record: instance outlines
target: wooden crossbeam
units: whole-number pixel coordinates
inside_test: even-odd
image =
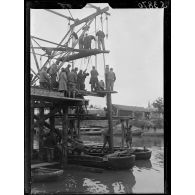
[[[100,10],[100,7],[95,6],[90,3],[88,3],[89,7],[90,5],[91,7],[96,9],[97,11]],[[110,16],[110,12],[109,14],[106,10],[105,14]]]
[[[62,43],[71,31],[71,30],[70,28],[62,39],[57,47],[58,49],[59,45],[63,44]],[[46,68],[46,66],[48,63],[50,59],[49,57],[41,68],[41,71],[45,66]],[[37,80],[38,75],[37,73],[33,79],[32,83],[35,83]],[[55,52],[56,51],[52,52],[51,56],[53,56],[57,53]]]
[[[31,36],[32,38],[40,40],[46,42],[59,46],[67,48],[66,46],[60,44],[50,41],[49,41],[45,39],[39,38],[40,37]]]
[[[35,53],[32,42],[32,41],[31,39],[32,51],[34,58],[35,62],[38,72],[40,71],[39,66]]]
[[[104,13],[109,10],[109,7],[104,7],[106,8],[101,9],[94,13],[90,15],[89,16],[77,21],[75,21],[75,23],[69,26],[72,28],[83,23],[95,18],[97,16],[103,13]]]
[[[36,75],[36,73],[31,67],[31,71]]]
[[[56,48],[57,47],[32,47],[35,49],[47,49],[55,51],[67,51],[82,52],[87,52],[90,50],[86,49],[76,49],[69,47],[62,47],[64,48],[60,47]]]
[[[67,19],[70,20],[74,21],[76,20],[71,17],[69,17],[57,12],[49,9],[45,9],[45,11],[47,11],[62,17]]]

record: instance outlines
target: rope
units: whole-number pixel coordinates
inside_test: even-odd
[[[69,9],[68,8],[69,13],[72,18],[73,19],[74,19]]]
[[[39,43],[33,38],[32,38],[35,43],[40,47],[41,47]]]
[[[87,69],[89,64],[90,58],[91,60],[91,56],[88,57],[88,62],[86,68],[84,69]]]
[[[108,40],[108,17],[106,15],[106,37]]]
[[[103,32],[103,24],[102,17],[102,13],[100,19],[101,20],[101,24],[102,30]]]

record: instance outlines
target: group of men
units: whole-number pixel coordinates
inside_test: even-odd
[[[75,46],[75,41],[78,40],[79,42],[79,49],[91,49],[91,46],[92,40],[96,41],[96,37],[92,35],[89,35],[86,33],[81,34],[81,35],[79,38],[75,32],[72,33],[73,42],[73,46]],[[103,31],[100,30],[96,33],[98,45],[98,49],[106,50],[105,49],[105,45],[104,41],[105,35]]]
[[[89,77],[89,73],[86,72],[86,70],[80,70],[78,73],[78,68],[72,68],[72,70],[70,70],[71,66],[69,63],[66,68],[61,68],[61,72],[59,73],[58,82],[57,79],[57,75],[59,62],[57,61],[56,63],[52,64],[52,65],[48,70],[45,66],[39,73],[40,77],[39,81],[40,83],[40,87],[43,88],[50,89],[54,89],[58,88],[58,91],[63,92],[65,96],[71,96],[71,92],[74,92],[80,90],[85,90],[85,80],[88,75]],[[90,71],[91,76],[90,81],[91,87],[91,91],[101,91],[105,90],[105,84],[103,80],[98,81],[98,76],[99,74],[97,70],[96,71],[95,66],[93,66],[91,72]],[[113,91],[114,83],[116,79],[115,73],[113,72],[113,68],[109,68],[107,64],[105,73],[106,75],[106,90],[108,90]]]
[[[39,76],[40,74],[40,78],[39,83],[40,81],[40,87],[48,89],[54,89],[58,88],[58,91],[63,92],[65,96],[70,96],[71,94],[71,92],[79,90],[85,90],[85,80],[89,73],[86,73],[86,70],[82,71],[81,69],[78,73],[78,68],[72,68],[72,70],[70,70],[71,66],[69,63],[66,68],[61,68],[61,72],[59,74],[58,82],[57,79],[58,62],[56,62],[48,69],[45,67],[40,71]]]
[[[98,81],[98,75],[99,75],[97,70],[96,70],[94,66],[93,65],[91,72],[90,71],[91,75],[90,81],[91,87],[91,91],[100,91],[105,90],[105,85],[103,80]],[[116,76],[114,72],[113,73],[113,68],[110,68],[110,70],[107,64],[105,73],[106,75],[106,90],[111,91],[113,91],[114,83],[116,79]]]

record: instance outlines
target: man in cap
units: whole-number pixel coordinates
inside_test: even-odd
[[[67,77],[70,72],[70,69],[71,65],[69,63],[65,69],[65,70]]]
[[[95,66],[93,66],[91,72],[90,71],[91,75],[90,81],[91,87],[91,91],[95,91],[98,87],[98,75],[99,75],[96,69],[95,70]]]
[[[42,88],[49,89],[50,87],[50,79],[46,71],[47,71],[47,68],[46,67],[42,67],[44,68],[39,72],[40,78],[39,76],[40,87]]]
[[[110,68],[110,70],[107,74],[107,79],[108,89],[112,91],[113,91],[114,81],[115,83],[116,77],[114,71],[113,73],[113,68]]]
[[[56,86],[56,81],[57,73],[59,62],[57,59],[56,63],[52,64],[50,68],[49,73],[51,77],[51,87],[53,90]]]
[[[90,49],[91,51],[91,42],[92,40],[96,41],[95,37],[93,35],[89,35],[87,33],[84,39],[84,49]]]
[[[72,69],[70,73],[68,75],[68,84],[69,96],[69,98],[72,91],[73,93],[73,95],[76,90],[77,78],[77,76],[74,69]]]
[[[96,35],[98,38],[98,49],[101,49],[101,45],[102,45],[102,49],[105,50],[105,45],[104,41],[105,35],[103,31],[99,30],[96,34]]]

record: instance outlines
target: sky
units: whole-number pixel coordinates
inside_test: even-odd
[[[163,97],[163,9],[113,9],[109,7],[109,13],[112,15],[108,17],[108,39],[105,39],[106,50],[110,50],[110,53],[105,55],[106,63],[113,68],[116,75],[116,81],[113,89],[119,93],[112,95],[112,103],[117,104],[133,106],[140,106],[147,107],[149,100],[151,104],[157,97]],[[58,43],[59,43],[67,31],[68,29],[68,22],[66,19],[41,9],[31,9],[31,35]],[[85,7],[82,9],[71,9],[70,11],[73,17],[81,19],[95,12],[95,9]],[[88,68],[89,72],[94,64],[95,66],[95,57],[91,57],[87,66],[87,60],[76,60],[75,67],[82,69]],[[104,79],[104,66],[102,53],[97,56],[97,69],[99,73],[99,79]],[[100,107],[104,107],[106,103],[105,98],[93,97],[86,97],[90,100],[90,104],[96,105]],[[93,21],[87,34],[95,35],[95,24]],[[60,9],[62,10],[53,10],[70,17],[68,10]],[[57,46],[39,41],[37,41],[42,46],[55,47]],[[34,60],[31,53],[31,67],[37,72]],[[41,65],[47,59],[43,57],[40,61],[40,56],[37,57],[38,61]],[[101,28],[99,15],[97,18],[97,30]],[[90,91],[89,78],[86,78],[86,88]],[[103,15],[104,26],[103,27],[105,34],[106,32],[106,24],[105,15]],[[93,4],[102,8],[110,5],[107,4]],[[42,53],[41,50],[36,50],[36,53]],[[38,46],[34,43],[33,41],[33,46]],[[92,43],[92,48],[96,46]],[[75,30],[79,29],[80,25]]]

